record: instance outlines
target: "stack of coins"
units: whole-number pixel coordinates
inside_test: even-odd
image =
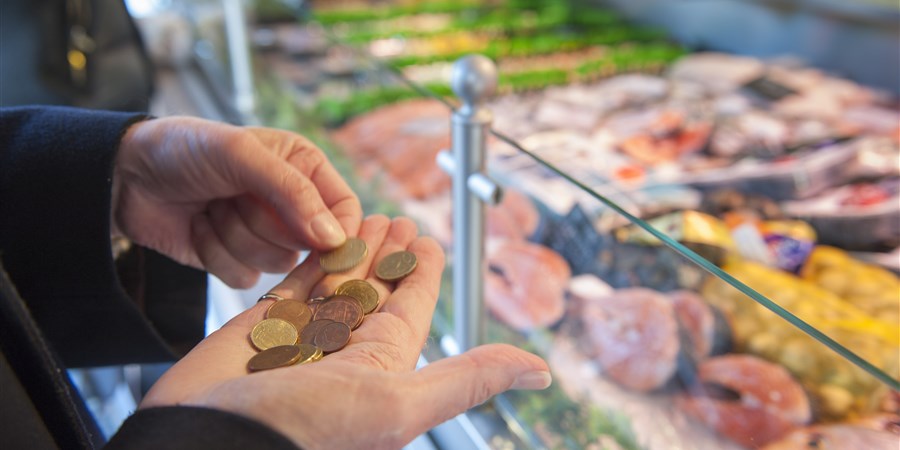
[[[269,295],[277,299],[267,310],[265,319],[256,324],[250,334],[251,344],[261,352],[250,359],[247,368],[252,372],[315,362],[322,359],[325,354],[335,352],[347,345],[353,330],[361,325],[366,315],[374,312],[379,303],[378,291],[365,280],[354,279],[343,283],[328,297],[304,300],[282,299],[275,295]],[[362,262],[368,251],[365,241],[351,237],[344,245],[320,256],[319,264],[325,273],[338,273],[348,271]],[[395,282],[410,274],[416,267],[417,262],[415,254],[407,251],[398,251],[387,256],[376,266],[375,275],[384,281]]]

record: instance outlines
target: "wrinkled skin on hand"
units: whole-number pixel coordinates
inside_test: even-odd
[[[181,263],[204,269],[216,275],[232,287],[247,288],[255,284],[261,272],[285,273],[296,264],[301,249],[327,250],[343,244],[347,234],[357,234],[362,215],[359,200],[320,150],[304,137],[287,131],[264,128],[240,127],[188,117],[169,117],[139,122],[128,129],[120,144],[113,177],[113,232],[122,234],[138,244],[154,249]]]
[[[365,279],[379,291],[380,306],[364,320],[344,349],[328,355],[318,362],[247,374],[246,363],[256,352],[247,338],[252,327],[262,319],[273,300],[265,300],[237,316],[207,338],[167,372],[144,398],[141,408],[182,404],[222,409],[250,417],[282,433],[304,449],[393,449],[402,447],[423,432],[507,389],[543,389],[549,385],[550,377],[546,363],[534,355],[504,344],[483,346],[457,356],[436,361],[416,372],[415,365],[426,340],[437,297],[445,255],[433,239],[417,237],[417,228],[410,220],[371,216],[362,223],[358,236],[367,242],[369,253],[360,265],[346,273],[325,275],[320,269],[316,251],[271,291],[286,298],[305,299],[333,293],[335,288],[348,279]],[[379,281],[374,274],[375,264],[387,255],[403,249],[417,254],[417,270],[396,284]]]

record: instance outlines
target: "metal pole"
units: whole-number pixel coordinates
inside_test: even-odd
[[[484,175],[486,138],[492,119],[491,113],[481,104],[495,92],[497,81],[496,66],[487,58],[480,55],[472,55],[460,59],[454,64],[451,79],[451,87],[462,102],[462,106],[454,112],[452,117],[453,199],[453,284],[455,333],[459,351],[465,351],[484,342],[483,269],[484,243],[484,205],[482,201],[495,201],[499,199],[499,189]]]
[[[254,114],[255,102],[252,67],[246,23],[247,19],[244,9],[243,0],[223,0],[225,27],[232,77],[232,86],[234,90],[234,105],[244,123],[255,122]]]

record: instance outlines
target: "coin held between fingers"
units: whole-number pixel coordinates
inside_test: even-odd
[[[345,272],[357,266],[366,256],[368,252],[367,244],[364,240],[357,238],[349,238],[339,247],[329,252],[321,254],[319,260],[321,269],[327,273]]]

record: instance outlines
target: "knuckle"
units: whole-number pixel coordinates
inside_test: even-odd
[[[321,198],[315,185],[303,176],[297,173],[288,171],[284,173],[281,182],[281,187],[287,192],[292,192],[300,201],[307,202]]]
[[[490,379],[485,377],[479,377],[474,379],[469,388],[465,394],[468,402],[467,407],[469,408],[480,405],[488,400],[493,394],[493,390]],[[470,367],[474,369],[480,366],[479,361],[465,352],[462,356],[469,359]]]
[[[323,152],[309,142],[298,141],[297,149],[294,154],[290,157],[290,162],[296,167],[306,174],[313,174],[318,168],[327,163],[327,159]]]
[[[492,390],[488,381],[482,379],[478,379],[469,394],[469,407],[472,407],[480,405],[487,401],[492,395]]]

